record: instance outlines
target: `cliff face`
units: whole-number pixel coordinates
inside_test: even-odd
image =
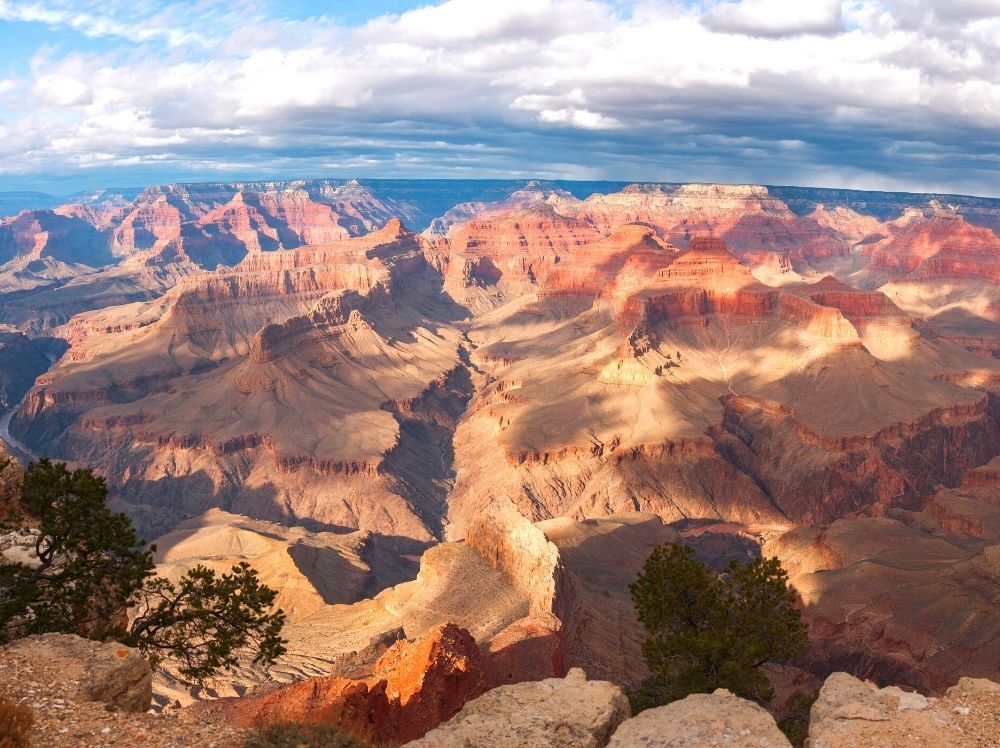
[[[30,336],[58,335],[60,348],[13,333],[4,341],[12,434],[38,453],[96,467],[147,537],[181,528],[188,536],[163,563],[176,569],[212,554],[212,543],[247,556],[287,583],[283,600],[296,611],[283,678],[350,677],[335,688],[391,711],[392,694],[353,682],[393,642],[453,620],[476,639],[488,685],[559,675],[573,664],[624,684],[642,678],[641,636],[626,589],[653,546],[682,536],[695,543],[700,522],[761,543],[784,560],[802,594],[817,642],[817,668],[868,667],[870,674],[936,688],[990,648],[997,633],[981,621],[993,591],[992,549],[1000,518],[990,460],[1000,454],[1000,304],[996,204],[984,201],[716,185],[559,186],[298,182],[160,186],[134,196],[21,214],[0,224],[0,319]],[[414,568],[425,544],[441,541],[422,555],[416,580],[375,569]],[[343,590],[315,586],[324,573],[345,580]],[[301,527],[266,531],[264,519]],[[38,352],[62,354],[52,370]]]
[[[259,254],[236,267],[186,278],[161,300],[125,312],[122,323],[77,321],[71,354],[31,392],[13,423],[14,430],[55,456],[92,460],[101,454],[114,491],[182,517],[216,504],[268,518],[306,517],[328,525],[378,529],[427,538],[421,507],[396,494],[384,461],[402,438],[399,421],[384,406],[411,400],[457,365],[458,335],[453,329],[430,335],[427,315],[440,307],[420,243],[398,226],[323,249]],[[143,318],[138,328],[128,321]],[[233,419],[234,408],[245,416]]]
[[[996,654],[998,631],[993,610],[1000,582],[997,551],[1000,538],[1000,463],[995,459],[965,472],[955,487],[933,490],[910,509],[890,509],[886,516],[839,519],[823,526],[803,526],[763,544],[763,554],[778,556],[801,597],[814,649],[814,667],[821,672],[844,668],[880,683],[895,683],[938,693],[963,675],[996,679],[1000,673]]]
[[[18,258],[39,263],[47,259],[69,263],[76,263],[93,267],[110,264],[112,257],[101,232],[85,220],[70,216],[64,216],[51,211],[26,211],[0,222],[0,266]]]

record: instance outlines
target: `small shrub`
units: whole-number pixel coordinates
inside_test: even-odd
[[[363,744],[353,737],[332,726],[290,722],[274,723],[259,729],[246,740],[245,748],[364,748]]]
[[[34,720],[33,712],[29,707],[20,705],[4,697],[0,697],[0,748],[28,748],[28,735]]]

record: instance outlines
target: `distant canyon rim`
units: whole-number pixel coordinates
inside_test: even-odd
[[[711,563],[763,553],[780,557],[801,599],[814,645],[808,664],[794,679],[845,669],[879,680],[939,691],[962,676],[1000,677],[1000,199],[757,185],[588,183],[520,181],[316,181],[157,185],[134,194],[100,190],[53,208],[27,206],[0,221],[0,403],[8,448],[94,468],[107,478],[113,500],[157,546],[164,573],[247,559],[280,589],[291,620],[289,654],[271,674],[247,668],[233,678],[234,693],[259,682],[349,671],[377,658],[382,643],[456,622],[493,656],[489,678],[516,680],[518,646],[546,656],[552,675],[573,666],[628,686],[645,672],[627,586],[657,543],[683,538]],[[162,676],[157,691],[164,700],[199,696]]]

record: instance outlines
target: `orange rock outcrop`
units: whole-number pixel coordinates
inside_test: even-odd
[[[259,726],[274,722],[302,722],[334,726],[373,745],[400,745],[416,738],[455,715],[466,702],[485,691],[487,684],[483,659],[478,646],[467,631],[449,623],[434,628],[418,640],[397,642],[382,655],[370,677],[362,680],[333,677],[316,677],[243,698],[221,700],[200,707],[234,724],[242,726]]]

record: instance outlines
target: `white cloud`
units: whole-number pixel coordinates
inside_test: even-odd
[[[255,18],[256,7],[251,3],[237,1],[232,3],[191,0],[172,0],[161,8],[150,2],[121,0],[0,0],[0,21],[32,22],[71,29],[90,37],[114,37],[134,42],[163,41],[173,47],[195,44],[205,46],[242,24],[247,24]]]
[[[500,2],[485,2],[481,0],[451,0],[438,5],[430,5],[407,12],[398,17],[387,16],[371,21],[358,36],[365,42],[381,43],[393,39],[405,40],[409,44],[425,47],[442,46],[452,48],[457,45],[471,43],[495,44],[504,40],[527,40],[542,42],[571,33],[606,27],[615,16],[607,4],[593,0],[504,0]]]
[[[721,2],[706,13],[704,18],[706,26],[720,32],[761,36],[781,36],[803,34],[832,34],[842,30],[841,0],[740,0],[736,2]]]
[[[84,2],[78,18],[65,2],[25,5],[0,0],[0,18],[29,17],[131,40],[118,53],[48,49],[33,60],[30,79],[0,81],[5,127],[0,144],[0,174],[66,170],[71,163],[153,163],[159,168],[236,170],[369,169],[390,177],[395,169],[459,169],[494,175],[535,170],[540,176],[576,173],[637,178],[721,178],[763,182],[763,168],[784,168],[789,175],[849,174],[852,182],[881,172],[884,181],[921,179],[892,145],[919,141],[947,156],[926,181],[981,190],[991,179],[986,167],[1000,150],[1000,10],[994,0],[848,0],[844,2],[761,0],[710,3],[700,8],[665,0],[640,1],[625,15],[620,4],[593,0],[452,0],[348,29],[323,16],[308,21],[268,18],[256,4],[235,9],[209,0],[158,9],[145,0],[132,4]]]
[[[70,76],[60,74],[44,75],[36,81],[34,88],[35,93],[41,103],[59,107],[72,107],[88,104],[92,101],[87,83]]]

